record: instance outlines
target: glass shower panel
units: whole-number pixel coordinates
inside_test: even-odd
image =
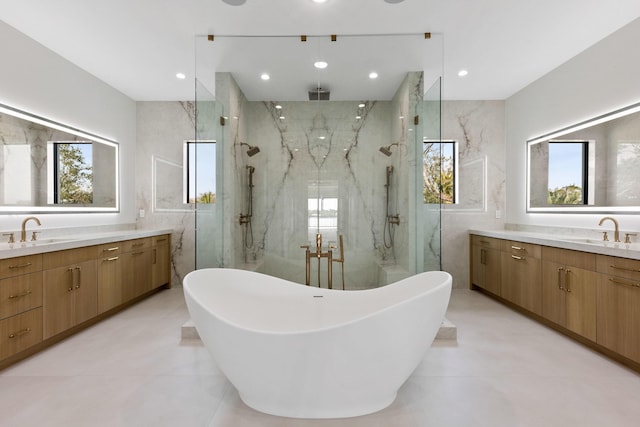
[[[214,96],[201,81],[196,80],[195,125],[195,144],[193,144],[194,160],[193,165],[196,178],[193,184],[195,194],[199,196],[195,199],[195,264],[196,269],[222,266],[223,262],[222,258],[224,237],[223,230],[223,197],[217,197],[220,193],[218,184],[223,173],[221,117],[223,116],[222,106],[216,101]],[[215,143],[215,156],[210,151],[212,142]]]
[[[428,167],[428,162],[433,160],[433,156],[426,156],[423,152],[423,141],[442,141],[441,121],[442,79],[438,78],[425,93],[424,100],[419,106],[420,111],[419,115],[422,119],[422,125],[416,133],[416,149],[420,151],[418,159],[422,159],[417,172],[419,195],[418,206],[422,208],[416,210],[418,217],[418,231],[417,235],[422,236],[422,242],[418,242],[416,256],[418,271],[441,270],[441,251],[442,229],[441,224],[442,220],[441,213],[442,199],[437,203],[424,197],[425,183],[429,180],[441,181],[442,177],[441,170]],[[438,150],[442,150],[442,144],[438,144]],[[443,153],[439,152],[438,156],[442,157]]]

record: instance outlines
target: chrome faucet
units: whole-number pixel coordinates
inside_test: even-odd
[[[21,230],[21,237],[20,242],[26,242],[26,225],[29,220],[33,220],[38,224],[36,225],[41,226],[41,222],[38,218],[34,216],[31,216],[26,218],[22,221]],[[32,238],[32,240],[35,240],[35,238]],[[35,237],[35,233],[34,236]]]
[[[615,242],[620,242],[619,233],[619,225],[617,220],[612,217],[603,217],[600,221],[598,225],[601,226],[605,220],[611,220],[614,224],[614,238]]]

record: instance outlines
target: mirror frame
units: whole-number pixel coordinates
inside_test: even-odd
[[[15,117],[88,139],[114,148],[115,152],[115,172],[114,176],[115,184],[115,206],[111,207],[67,206],[6,206],[0,205],[0,214],[19,213],[27,214],[30,213],[115,213],[120,212],[120,185],[119,180],[120,172],[119,144],[115,141],[49,119],[29,113],[13,107],[0,103],[0,113],[4,113]]]
[[[640,102],[633,104],[563,128],[526,140],[526,213],[553,213],[557,214],[566,213],[576,213],[593,214],[608,213],[631,214],[640,214],[640,206],[597,206],[581,205],[577,206],[539,207],[531,207],[531,146],[535,144],[556,138],[581,130],[620,118],[640,111]]]

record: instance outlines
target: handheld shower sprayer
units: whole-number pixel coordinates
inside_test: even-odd
[[[250,158],[251,157],[260,152],[260,148],[256,146],[253,146],[243,142],[240,142],[241,147],[242,146],[244,145],[248,147],[247,154]]]
[[[392,155],[391,147],[394,146],[399,146],[399,142],[396,142],[389,145],[380,147],[379,150],[381,152],[387,156],[389,156],[388,157]]]

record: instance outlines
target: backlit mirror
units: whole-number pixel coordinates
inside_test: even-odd
[[[113,141],[0,104],[0,212],[109,212],[118,211],[118,144]]]
[[[640,103],[633,105],[527,141],[528,168],[527,191],[528,212],[618,212],[629,213],[640,212],[640,136]]]

